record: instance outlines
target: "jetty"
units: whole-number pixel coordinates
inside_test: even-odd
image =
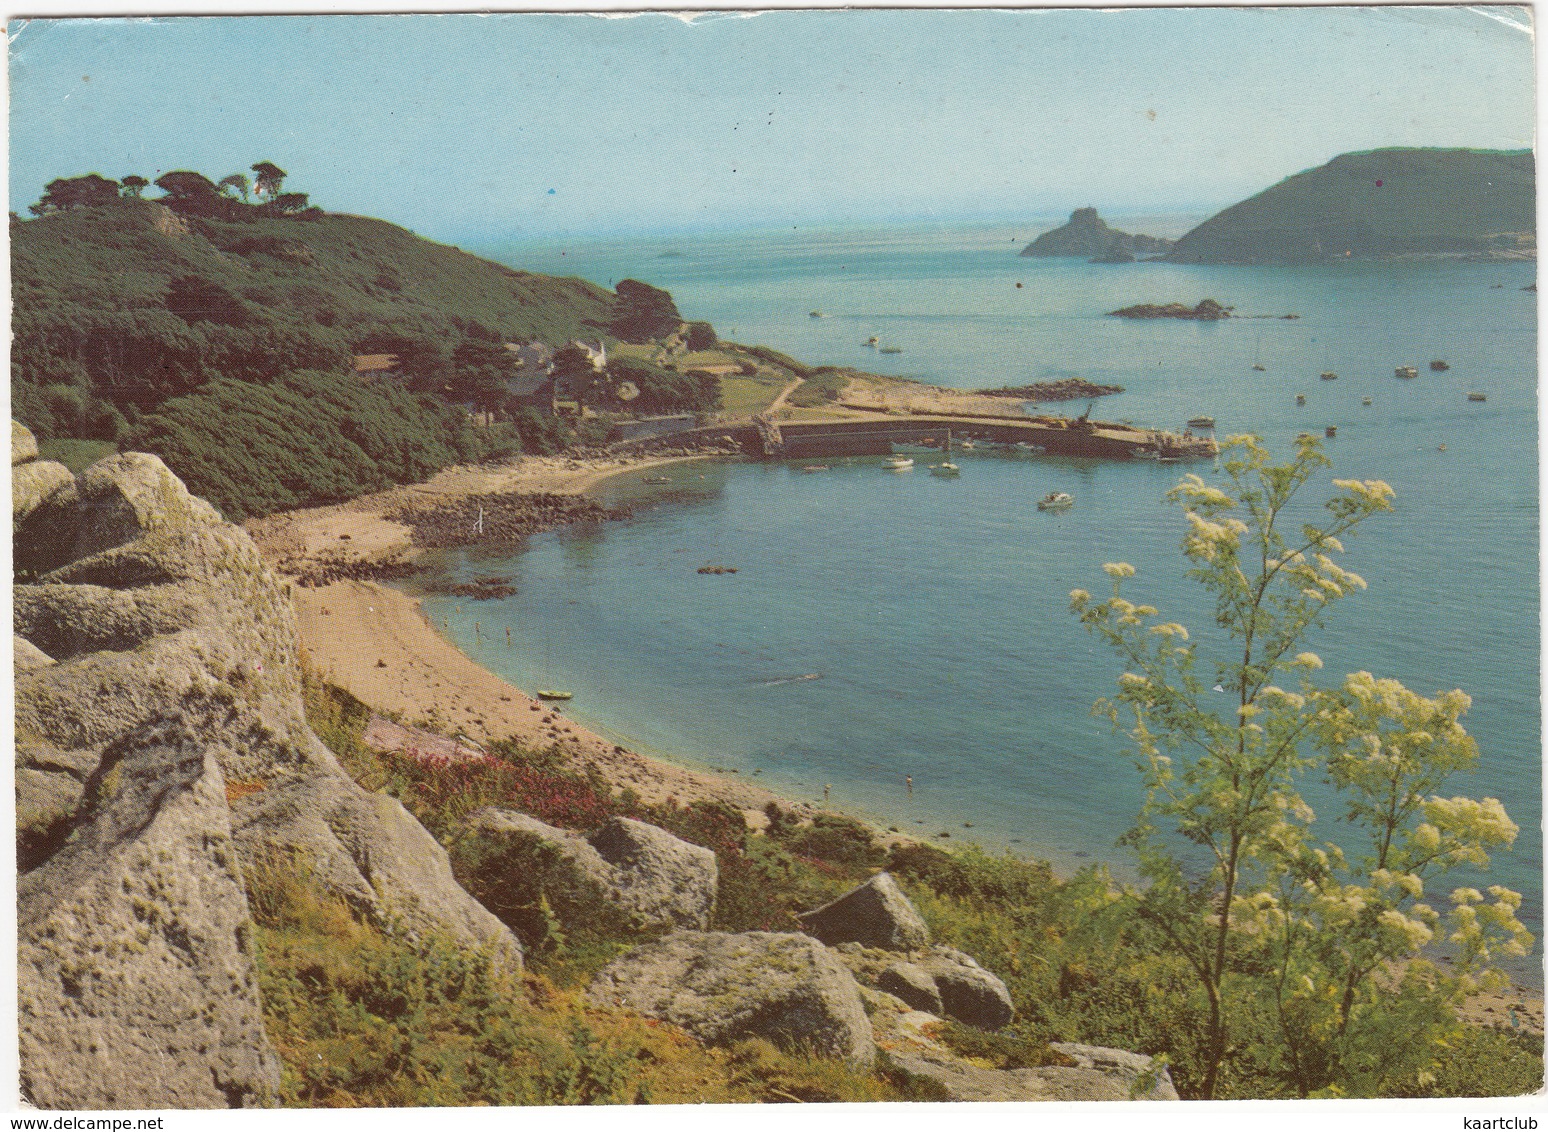
[[[1057,415],[1013,417],[911,412],[828,419],[775,421],[767,416],[744,424],[723,423],[680,432],[669,438],[672,445],[692,448],[696,443],[735,445],[745,453],[768,459],[812,460],[825,458],[892,455],[895,445],[945,445],[948,433],[960,439],[1029,447],[1049,455],[1117,460],[1142,459],[1212,460],[1220,450],[1214,437],[1139,427],[1128,424]],[[639,441],[613,446],[615,451],[640,446]]]

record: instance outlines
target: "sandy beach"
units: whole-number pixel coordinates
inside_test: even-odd
[[[734,777],[696,771],[631,752],[566,717],[561,707],[537,700],[470,660],[432,626],[417,599],[379,582],[346,580],[316,587],[291,586],[303,653],[311,669],[374,709],[410,724],[427,722],[477,742],[510,737],[539,749],[557,745],[583,763],[590,763],[616,788],[630,788],[646,802],[719,800],[741,809],[756,827],[764,824],[763,806],[774,800],[790,809],[789,801]],[[452,467],[429,481],[334,505],[272,515],[246,524],[268,561],[285,577],[297,562],[341,555],[360,562],[414,557],[410,528],[387,517],[410,504],[434,504],[473,494],[513,492],[584,493],[611,476],[695,457],[667,457],[600,460],[531,457],[503,467]]]

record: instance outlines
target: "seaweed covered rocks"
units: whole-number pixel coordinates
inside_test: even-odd
[[[547,492],[478,493],[433,506],[405,508],[389,517],[411,528],[413,545],[422,548],[447,548],[491,542],[514,542],[541,531],[578,522],[599,522],[627,517],[627,508],[610,508],[582,496]]]

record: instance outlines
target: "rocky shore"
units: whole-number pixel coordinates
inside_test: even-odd
[[[1162,305],[1140,304],[1109,312],[1108,316],[1130,319],[1172,319],[1202,321],[1212,321],[1233,318],[1233,308],[1223,306],[1213,299],[1204,299],[1193,309],[1176,302]]]
[[[503,493],[477,493],[427,506],[409,506],[387,517],[410,528],[414,547],[433,549],[516,542],[538,532],[577,522],[599,522],[628,517],[627,508],[608,508],[586,497],[552,492],[511,492]]]
[[[976,395],[1036,402],[1063,401],[1093,398],[1125,392],[1125,386],[1097,384],[1080,378],[1067,378],[1051,382],[1043,382],[974,391]]]

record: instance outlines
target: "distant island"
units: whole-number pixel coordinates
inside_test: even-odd
[[[1027,401],[1040,402],[1073,400],[1098,397],[1125,392],[1125,387],[1118,385],[1104,385],[1091,382],[1081,378],[1067,378],[1051,382],[1034,383],[990,389],[976,390],[977,395],[993,397],[1014,398]]]
[[[1217,214],[1182,237],[1164,258],[1175,263],[1299,263],[1344,258],[1421,257],[1535,259],[1535,167],[1531,151],[1391,148],[1340,155],[1321,167],[1302,172]]]
[[[1212,299],[1204,299],[1195,307],[1191,308],[1182,303],[1156,304],[1140,304],[1109,312],[1108,316],[1132,319],[1173,319],[1203,321],[1213,321],[1231,318],[1233,308],[1224,306]]]
[[[1083,257],[1095,262],[1114,263],[1135,262],[1139,255],[1164,253],[1173,247],[1173,241],[1141,234],[1130,234],[1109,227],[1093,206],[1072,211],[1069,222],[1062,227],[1043,233],[1021,251],[1020,255],[1030,257]]]

